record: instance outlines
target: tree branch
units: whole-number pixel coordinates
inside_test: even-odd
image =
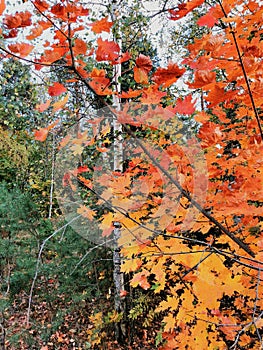
[[[245,80],[249,96],[258,126],[262,141],[263,141],[263,130],[261,124],[260,119],[255,103],[253,95],[248,78],[243,61],[242,57],[237,40],[235,33],[231,24],[232,23],[228,23],[230,30],[231,35],[232,35],[237,52],[239,60],[242,70]],[[218,0],[219,3],[225,18],[228,18],[223,6],[220,0]]]
[[[254,257],[255,255],[250,248],[232,233],[228,230],[218,221],[210,214],[195,200],[192,197],[187,191],[183,189],[179,182],[173,178],[169,172],[154,158],[143,144],[130,129],[125,123],[124,125],[125,131],[136,140],[137,144],[141,147],[144,152],[151,161],[171,182],[173,184],[176,186],[182,195],[184,197],[201,213],[213,223],[217,227],[224,233],[232,240],[241,248],[245,251],[251,256]]]
[[[142,149],[147,156],[158,169],[178,188],[182,195],[184,197],[201,213],[207,218],[241,248],[249,254],[250,256],[255,257],[254,252],[244,243],[232,233],[228,230],[218,221],[210,214],[195,200],[191,196],[186,190],[184,190],[177,180],[174,179],[164,167],[160,164],[158,162],[150,153],[147,149],[137,137],[130,129],[126,124],[123,124],[123,128],[129,135],[133,137],[136,142]],[[81,75],[76,69],[75,67],[71,67],[75,73],[83,82],[100,100],[106,107],[111,108],[111,106],[92,89],[86,79],[84,79]],[[112,111],[113,115],[115,113]]]
[[[65,68],[69,66],[66,64],[62,65],[64,64],[45,63],[39,62],[29,59],[21,57],[4,48],[5,47],[0,46],[0,50],[4,51],[6,53],[11,56],[15,58],[23,61],[26,62],[36,65],[38,65],[50,67],[63,67]]]

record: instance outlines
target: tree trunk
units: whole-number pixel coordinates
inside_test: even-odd
[[[113,273],[114,285],[115,289],[114,293],[115,311],[123,315],[122,320],[115,325],[115,333],[116,339],[119,343],[123,343],[126,337],[125,314],[125,299],[121,297],[121,293],[124,289],[124,276],[121,270],[121,258],[120,249],[118,245],[118,240],[121,234],[121,226],[119,222],[114,222],[114,239],[113,262],[114,269]],[[114,171],[123,172],[123,153],[122,130],[122,126],[117,120],[113,119],[114,139]],[[121,84],[119,83],[119,79],[121,76],[121,64],[114,65],[114,81],[115,91],[119,93],[121,92]],[[117,95],[113,95],[113,104],[117,111],[121,111],[121,103],[120,99]],[[115,23],[117,19],[116,15],[118,8],[117,2],[113,2],[112,7],[112,19]],[[120,48],[122,47],[121,42],[120,36],[113,33],[115,41],[119,44]]]
[[[5,329],[3,325],[1,323],[0,325],[0,350],[5,350]]]

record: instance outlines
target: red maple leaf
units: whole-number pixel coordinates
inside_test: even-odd
[[[48,88],[48,92],[50,96],[58,96],[67,91],[67,90],[63,84],[57,82],[56,81],[53,85]]]
[[[123,53],[120,53],[118,59],[111,62],[113,65],[122,63],[128,61],[131,57],[131,55],[127,52]]]
[[[3,21],[4,24],[8,29],[17,28],[20,26],[22,21],[19,15],[14,16],[12,15],[9,15],[5,16],[5,17]]]
[[[211,28],[219,21],[213,15],[214,8],[210,8],[210,9],[207,14],[206,14],[198,19],[197,24],[200,26],[206,26],[210,28]]]
[[[195,8],[203,4],[204,2],[204,0],[193,0],[185,3],[181,4],[178,5],[178,10],[171,9],[169,12],[171,15],[170,19],[173,20],[177,20],[185,16]]]
[[[152,62],[149,56],[146,56],[142,54],[140,54],[138,58],[137,58],[135,62],[137,67],[141,69],[146,71],[148,74],[151,71],[152,67]]]
[[[32,14],[28,11],[24,12],[22,12],[18,13],[18,12],[14,15],[9,15],[5,16],[4,21],[5,26],[9,29],[15,28],[24,27],[30,26],[32,22],[31,19]]]
[[[20,27],[25,27],[30,26],[32,22],[31,19],[32,14],[28,11],[24,12],[22,12],[20,13],[21,23]]]
[[[163,87],[167,87],[176,82],[178,78],[180,78],[185,71],[185,69],[183,68],[179,68],[177,64],[170,62],[167,68],[158,68],[154,74],[152,80],[158,85],[162,85]]]
[[[187,114],[193,114],[195,111],[195,106],[193,102],[192,101],[192,97],[191,95],[187,95],[184,99],[179,98],[176,103],[176,105],[174,109],[173,107],[173,111],[174,113]]]
[[[9,34],[3,34],[3,37],[6,39],[11,38],[13,38],[17,37],[18,33],[18,30],[15,28],[11,29],[8,33]]]
[[[97,42],[98,46],[96,53],[96,57],[97,61],[113,61],[118,59],[120,51],[120,48],[118,44],[113,41],[105,40],[100,39],[102,38],[98,38]]]
[[[55,16],[60,18],[62,19],[66,19],[67,14],[66,7],[61,4],[57,4],[53,6],[52,5],[51,11]]]

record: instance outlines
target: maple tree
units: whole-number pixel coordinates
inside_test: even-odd
[[[38,71],[47,66],[58,66],[71,74],[70,81],[80,81],[106,106],[100,113],[90,116],[88,129],[74,136],[68,135],[61,142],[60,147],[70,160],[88,150],[93,151],[100,160],[108,156],[115,136],[110,132],[113,118],[122,124],[123,140],[128,149],[124,171],[116,171],[93,164],[77,166],[63,174],[61,184],[74,194],[81,183],[87,190],[86,205],[73,206],[86,220],[97,220],[102,236],[110,239],[116,221],[122,226],[119,243],[124,261],[121,267],[123,273],[133,273],[129,286],[150,290],[161,299],[153,311],[163,319],[158,349],[194,349],[259,348],[262,344],[262,263],[263,165],[261,156],[263,148],[262,111],[262,3],[255,1],[216,1],[211,5],[202,0],[191,0],[169,8],[166,1],[160,13],[165,13],[170,21],[180,20],[201,6],[205,13],[197,21],[197,25],[208,27],[202,37],[188,45],[186,55],[181,63],[169,62],[166,67],[154,67],[151,58],[143,54],[133,57],[128,51],[122,52],[120,45],[109,37],[105,39],[100,33],[110,33],[118,23],[111,21],[107,15],[92,22],[89,16],[89,9],[77,1],[64,1],[55,5],[48,1],[30,1],[31,10],[6,16],[4,1],[1,1],[0,11],[3,15],[3,34],[5,40],[2,46],[3,58],[10,56],[33,63]],[[117,93],[106,67],[99,66],[103,62],[109,67],[128,62],[133,72],[134,83],[128,91]],[[189,88],[187,96],[178,98],[175,105],[164,103],[168,89],[183,77]],[[53,110],[67,109],[66,88],[61,82],[56,82],[48,87],[49,98],[61,97],[61,104],[49,103]],[[182,124],[176,115],[193,115],[199,126],[197,135],[185,138]],[[44,33],[51,29],[55,39],[42,46],[43,50],[39,55],[34,44]],[[43,142],[59,120],[35,132],[36,139]],[[96,37],[95,49],[81,34],[87,24]],[[120,110],[114,110],[111,104],[114,94],[127,101]],[[15,41],[16,35],[26,27],[31,30],[25,42]],[[94,67],[87,69],[87,59],[94,58]],[[191,95],[200,96],[200,101],[193,101]],[[123,290],[122,297],[130,297]],[[33,13],[38,17],[32,20]]]

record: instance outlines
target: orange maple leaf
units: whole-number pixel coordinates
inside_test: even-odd
[[[49,8],[49,6],[47,2],[42,0],[35,0],[34,3],[34,4],[40,12],[43,12]]]
[[[46,63],[50,64],[60,59],[65,55],[68,50],[66,47],[57,47],[57,48],[46,50],[44,52],[40,60],[37,61],[40,63]],[[40,65],[39,65],[40,67],[42,66]]]
[[[84,205],[82,205],[77,209],[77,213],[82,215],[84,217],[90,220],[92,220],[96,214],[96,212],[88,208]]]
[[[50,105],[51,101],[49,98],[45,103],[40,104],[36,105],[35,109],[40,112],[42,112],[46,110],[47,110]]]
[[[133,90],[129,89],[127,92],[123,92],[117,96],[121,97],[119,98],[131,98],[138,97],[142,92],[142,90]]]
[[[143,90],[143,94],[141,100],[139,100],[143,103],[148,104],[156,104],[160,103],[161,99],[168,93],[158,90],[158,89],[156,85],[151,85],[150,87]]]
[[[96,93],[101,96],[110,95],[114,94],[113,93],[113,91],[108,88],[110,81],[108,78],[102,77],[96,77],[98,78],[93,78],[89,83],[90,86],[95,92]]]
[[[141,53],[137,59],[136,58],[135,64],[136,62],[136,67],[134,67],[134,80],[138,83],[143,84],[147,84],[148,82],[148,73],[151,71],[152,67],[152,62],[149,56],[146,56],[142,54]]]
[[[195,72],[195,79],[194,83],[188,84],[190,88],[194,88],[194,89],[203,87],[211,83],[215,82],[216,74],[215,72],[208,70],[199,70]]]
[[[109,22],[108,20],[108,16],[91,24],[89,24],[89,25],[94,33],[98,34],[104,31],[109,33],[111,28],[113,24],[113,22]]]
[[[38,25],[32,29],[30,34],[27,36],[25,37],[29,40],[32,40],[40,36],[43,32],[43,27],[40,25]]]
[[[89,180],[83,177],[84,176],[79,176],[78,179],[80,181],[84,184],[87,188],[92,189],[93,187],[91,180]]]
[[[0,15],[3,13],[6,7],[5,2],[5,0],[0,0]]]
[[[89,76],[93,78],[94,77],[105,77],[106,75],[106,71],[103,69],[93,68],[93,69],[89,74]]]
[[[42,26],[42,27],[44,30],[49,28],[53,25],[48,21],[46,21],[42,20],[37,23],[41,26]]]
[[[53,104],[52,106],[54,111],[57,111],[64,107],[68,101],[69,97],[69,96],[67,93],[66,96],[60,100],[54,103]]]
[[[158,86],[162,85],[164,87],[168,87],[178,80],[183,74],[186,70],[183,68],[179,68],[177,64],[170,62],[167,67],[168,68],[158,68],[154,74],[152,79]]]
[[[36,140],[43,142],[46,140],[49,130],[50,130],[56,126],[58,124],[59,120],[56,120],[56,121],[45,128],[40,128],[39,130],[35,130],[34,132],[34,136]]]
[[[12,52],[16,54],[19,54],[20,57],[23,58],[29,55],[34,48],[34,46],[30,44],[26,43],[19,43],[15,44],[12,44],[8,45],[8,49]]]
[[[71,138],[71,137],[69,134],[63,138],[60,143],[58,149],[60,149],[64,147],[70,142]]]
[[[93,68],[92,72],[88,74],[88,77],[92,79],[90,81],[89,83],[90,87],[99,95],[110,95],[114,92],[107,87],[110,85],[110,81],[107,77],[106,79],[106,71],[102,69]]]
[[[220,129],[220,126],[209,121],[207,122],[205,122],[199,130],[198,136],[201,138],[203,147],[208,147],[217,143],[222,139],[222,133]]]
[[[46,128],[42,128],[38,130],[35,130],[34,134],[35,140],[37,140],[43,142],[46,140],[48,134],[48,130]]]
[[[144,289],[146,290],[150,288],[150,285],[146,277],[150,275],[150,272],[146,270],[144,270],[140,272],[135,274],[130,283],[131,285],[131,286],[135,287],[139,285],[140,286]]]
[[[76,38],[74,42],[73,51],[76,56],[81,54],[85,55],[87,51],[87,45],[85,41],[79,38]]]
[[[137,67],[134,67],[134,79],[137,83],[142,84],[148,84],[148,75],[146,71]]]

